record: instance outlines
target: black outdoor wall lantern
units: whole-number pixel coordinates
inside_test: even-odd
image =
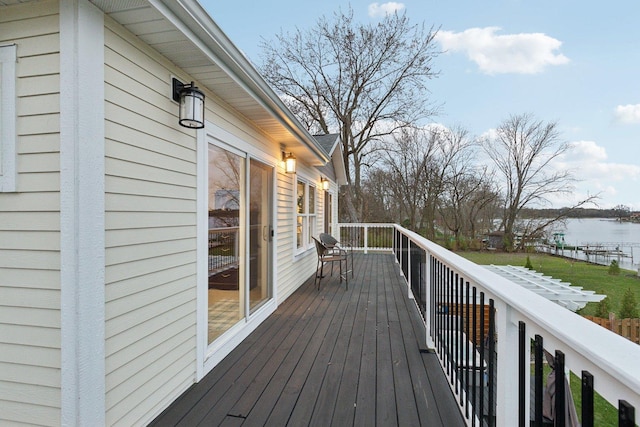
[[[184,127],[196,129],[204,128],[204,100],[205,96],[203,92],[196,87],[192,81],[190,84],[184,84],[175,78],[172,78],[173,100],[179,103],[179,124]]]
[[[289,174],[294,174],[296,171],[296,159],[294,155],[290,152],[284,152],[282,153],[283,157],[283,161],[285,165],[285,172]]]

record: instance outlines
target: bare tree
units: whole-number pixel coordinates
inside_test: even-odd
[[[630,216],[631,210],[628,206],[621,204],[614,206],[613,210],[615,214],[618,221],[620,221],[624,218],[628,218]]]
[[[468,236],[473,239],[480,237],[481,234],[491,231],[494,220],[499,212],[500,196],[495,177],[487,168],[482,167],[478,170],[478,174],[474,176],[474,180],[477,180],[478,185],[466,203],[467,208]]]
[[[436,54],[434,38],[437,32],[432,28],[427,31],[423,25],[411,25],[406,14],[388,14],[378,24],[357,24],[353,18],[353,12],[350,8],[346,14],[339,10],[332,19],[320,18],[315,26],[305,31],[298,29],[292,33],[279,33],[276,42],[262,40],[263,62],[260,70],[265,79],[282,94],[283,101],[295,111],[314,133],[340,132],[343,143],[343,156],[349,172],[349,188],[354,190],[346,201],[350,211],[351,220],[360,220],[362,213],[361,182],[366,159],[373,149],[371,143],[434,114],[436,109],[430,101],[426,82],[438,74],[432,70],[432,61]]]
[[[498,194],[494,187],[493,176],[488,172],[487,167],[478,166],[472,163],[472,151],[468,150],[462,157],[451,165],[451,170],[447,173],[442,201],[439,207],[442,221],[445,227],[452,232],[455,241],[458,248],[462,248],[466,239],[475,239],[478,226],[482,229],[486,228],[487,216],[489,220],[495,212],[487,209],[497,200]],[[488,212],[488,216],[482,214]]]
[[[573,189],[574,178],[571,170],[554,170],[550,163],[569,150],[569,144],[561,140],[557,122],[545,123],[528,114],[511,116],[500,124],[493,136],[482,139],[481,144],[484,150],[495,165],[503,187],[504,206],[502,224],[505,235],[505,248],[513,250],[517,216],[524,208],[551,204],[549,197],[570,193]],[[533,233],[565,217],[567,213],[594,200],[598,196],[591,196],[568,209],[557,217],[546,220],[525,231]]]
[[[449,128],[438,126],[433,126],[428,130],[434,149],[434,153],[429,164],[425,186],[421,228],[427,238],[434,239],[436,235],[436,222],[438,210],[441,205],[443,194],[445,192],[447,176],[454,174],[454,165],[467,155],[471,142],[468,137],[468,131],[459,125]]]
[[[391,174],[386,170],[379,168],[372,168],[367,174],[366,178],[363,181],[363,221],[368,222],[395,222],[399,223],[402,220],[397,216],[398,210],[397,205],[393,199],[392,194],[390,190],[392,181]]]
[[[431,133],[423,129],[407,128],[395,133],[393,140],[393,146],[386,151],[383,166],[387,172],[387,187],[397,209],[399,220],[412,230],[418,230],[422,224],[421,217],[428,194],[430,167],[434,163],[434,155],[435,151],[434,140]]]

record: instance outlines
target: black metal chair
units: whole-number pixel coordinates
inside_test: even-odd
[[[316,285],[319,291],[321,279],[324,277],[323,272],[325,263],[331,263],[331,275],[333,272],[333,264],[337,262],[339,264],[340,284],[344,278],[346,284],[346,288],[348,291],[348,269],[347,271],[348,263],[347,252],[338,248],[330,248],[325,245],[319,240],[314,237],[312,237],[315,243],[318,258],[317,263],[317,267],[314,285]],[[344,264],[344,270],[343,267],[343,262]]]
[[[352,245],[348,242],[341,242],[331,235],[327,233],[322,233],[318,236],[323,245],[332,250],[336,249],[338,251],[345,251],[349,254],[351,263],[350,262],[352,277],[352,279],[354,274],[353,253],[353,249]],[[349,270],[348,266],[347,264],[347,270]]]

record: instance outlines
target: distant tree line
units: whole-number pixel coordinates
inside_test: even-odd
[[[541,209],[527,208],[522,211],[522,215],[525,217],[548,217],[562,215],[568,218],[613,218],[617,219],[630,217],[631,213],[630,208],[626,207],[620,208],[620,206],[615,206],[617,207],[607,209],[595,208],[577,208],[573,209],[565,207],[556,209]]]

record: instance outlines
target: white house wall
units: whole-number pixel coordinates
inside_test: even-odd
[[[177,105],[169,98],[172,75],[189,82],[190,77],[111,19],[105,17],[104,40],[104,179],[105,373],[104,420],[107,425],[147,424],[196,380],[199,361],[197,339],[197,177],[196,132],[177,125]],[[62,424],[63,381],[61,377],[61,318],[60,67],[59,2],[43,1],[0,8],[0,44],[18,44],[17,85],[17,193],[0,193],[0,409],[0,423]],[[276,238],[275,295],[280,303],[312,274],[316,260],[314,249],[295,256],[295,175],[285,175],[277,159],[275,223]],[[280,159],[280,142],[272,139],[208,92],[206,119],[263,153],[265,158]],[[319,188],[318,171],[299,162],[300,171]],[[323,224],[322,191],[318,191],[318,233]]]
[[[284,174],[278,176],[278,187],[277,226],[278,239],[277,244],[278,282],[278,302],[280,303],[289,296],[307,279],[315,272],[317,256],[314,246],[301,253],[297,253],[295,249],[296,211],[295,199],[296,189],[296,175],[288,175]],[[316,186],[317,204],[316,208],[317,216],[314,237],[323,231],[324,217],[324,191],[320,189],[320,175],[316,168],[298,163],[297,171],[301,178]]]
[[[172,65],[111,20],[105,18],[105,158],[106,180],[105,208],[106,236],[106,424],[132,425],[149,421],[194,382],[196,367],[196,155],[195,131],[179,127],[176,120],[177,105],[170,98],[170,76],[178,71]]]
[[[58,425],[61,417],[60,338],[60,208],[59,187],[60,173],[59,150],[59,22],[57,2],[46,2],[1,8],[0,16],[0,45],[17,43],[17,173],[17,193],[0,193],[0,424],[23,423]]]
[[[129,424],[149,421],[195,381],[198,367],[196,335],[197,238],[196,231],[197,166],[195,131],[177,126],[177,104],[169,99],[170,78],[174,75],[185,82],[191,79],[143,43],[132,39],[127,30],[106,18],[105,44],[106,144],[106,373],[107,423]],[[223,142],[234,144],[236,140],[251,147],[251,152],[259,158],[276,159],[276,292],[280,302],[312,274],[316,258],[313,250],[296,257],[292,255],[295,238],[294,176],[284,174],[279,161],[281,153],[279,143],[257,129],[218,98],[207,92],[206,119],[224,131]],[[320,227],[322,209],[320,204],[318,223]],[[312,178],[318,186],[319,175]]]

